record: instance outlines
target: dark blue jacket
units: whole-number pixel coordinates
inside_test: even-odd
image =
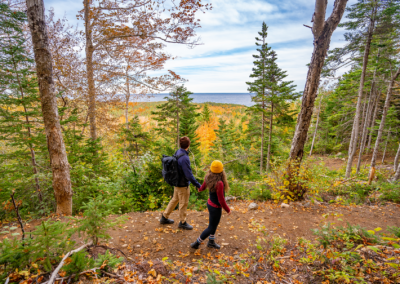
[[[191,181],[196,188],[200,188],[201,186],[197,180],[195,178],[192,173],[190,161],[187,151],[181,148],[181,149],[177,150],[175,154],[177,156],[184,154],[183,156],[178,159],[178,166],[181,173],[183,173],[181,179],[178,184],[178,187],[186,187],[190,185]]]

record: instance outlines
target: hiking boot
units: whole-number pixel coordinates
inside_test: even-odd
[[[160,220],[160,224],[173,224],[174,222],[174,220],[165,218],[163,215],[163,213]]]
[[[215,243],[215,240],[209,240],[207,246],[208,247],[218,249],[220,249],[220,245],[219,245]]]
[[[186,222],[184,223],[180,222],[178,226],[178,228],[184,229],[187,230],[192,230],[193,228],[194,227],[190,225]]]
[[[201,243],[200,243],[196,240],[194,243],[190,244],[190,247],[194,249],[199,249],[199,247]]]

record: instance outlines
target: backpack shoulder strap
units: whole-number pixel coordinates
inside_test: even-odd
[[[175,156],[178,161],[180,157],[185,156],[184,152],[183,154],[181,154],[177,156]]]

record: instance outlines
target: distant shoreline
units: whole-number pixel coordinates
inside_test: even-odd
[[[214,103],[221,104],[238,105],[251,106],[254,104],[251,99],[251,93],[194,93],[190,96],[193,98],[193,103]],[[159,94],[150,94],[146,97],[135,100],[135,102],[158,102],[165,101],[164,97],[169,96],[169,93],[163,93]]]

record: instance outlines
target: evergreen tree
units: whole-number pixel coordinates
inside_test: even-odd
[[[207,103],[205,103],[202,111],[201,118],[203,122],[208,123],[210,121],[211,117],[211,113]]]
[[[233,145],[233,136],[234,134],[232,130],[229,126],[229,124],[226,124],[226,120],[222,118],[220,118],[218,128],[215,132],[217,137],[214,143],[215,145],[213,153],[214,156],[216,156],[220,157],[223,161],[227,160],[232,151]]]
[[[43,200],[43,188],[49,188],[48,176],[49,170],[48,166],[49,162],[46,148],[46,141],[40,108],[37,79],[33,70],[33,60],[27,51],[22,29],[26,17],[24,13],[12,11],[6,4],[0,4],[0,32],[1,36],[0,53],[0,140],[5,143],[8,150],[0,154],[0,169],[1,175],[0,184],[2,199],[9,195],[11,190],[15,190],[29,199],[36,199],[40,201],[32,204],[40,204]]]
[[[134,116],[129,122],[127,128],[123,128],[121,135],[122,140],[128,144],[125,150],[130,157],[135,156],[137,160],[140,154],[144,154],[149,147],[150,137],[149,133],[143,131],[138,116]]]
[[[183,86],[179,86],[169,94],[171,95],[165,98],[167,102],[157,106],[157,111],[151,112],[158,124],[155,129],[157,133],[169,143],[174,144],[179,148],[179,138],[183,136],[188,136],[191,140],[191,147],[192,151],[197,152],[197,148],[199,144],[195,132],[197,128],[197,117],[200,115],[197,113],[198,107],[192,103],[193,98],[189,98],[192,93]]]
[[[256,37],[256,43],[258,54],[252,56],[255,58],[253,72],[249,77],[255,78],[253,82],[246,82],[249,85],[248,92],[253,93],[252,100],[256,104],[248,110],[261,121],[261,125],[258,137],[261,137],[260,154],[260,172],[263,172],[264,149],[266,122],[268,116],[269,119],[269,134],[267,156],[267,162],[266,169],[269,169],[272,135],[274,120],[277,116],[290,118],[294,114],[290,109],[290,103],[294,101],[298,96],[294,91],[294,86],[292,81],[283,81],[287,76],[286,71],[282,71],[277,64],[277,55],[266,42],[268,26],[263,21],[262,30],[259,34],[260,38]]]

